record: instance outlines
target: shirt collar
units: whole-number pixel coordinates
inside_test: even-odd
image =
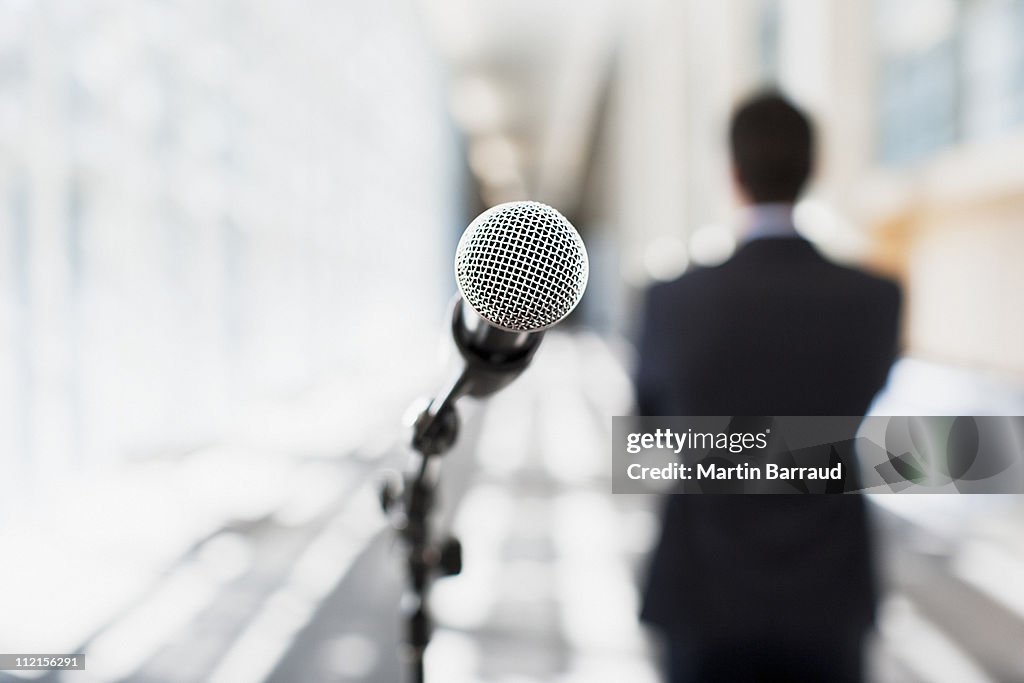
[[[793,205],[789,203],[764,203],[750,206],[747,210],[745,227],[740,236],[740,242],[744,243],[763,238],[790,237],[798,237],[793,220]]]

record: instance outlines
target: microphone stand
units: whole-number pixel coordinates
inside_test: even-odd
[[[412,447],[421,456],[415,473],[405,475],[402,485],[387,480],[381,488],[381,504],[407,548],[406,566],[408,585],[402,604],[406,627],[405,639],[410,683],[424,683],[424,655],[431,636],[432,625],[427,603],[430,586],[434,578],[456,575],[462,571],[462,547],[458,540],[450,536],[439,542],[432,537],[431,517],[435,506],[439,471],[438,457],[452,449],[458,435],[459,423],[455,402],[464,395],[480,397],[488,395],[507,385],[525,369],[540,344],[542,333],[527,334],[506,332],[480,324],[462,307],[460,299],[453,302],[452,319],[453,336],[464,362],[458,376],[419,414],[413,426]]]
[[[432,538],[431,517],[435,505],[439,470],[438,457],[452,448],[458,435],[458,418],[454,404],[466,373],[462,373],[447,391],[433,400],[419,416],[414,424],[413,447],[420,455],[419,465],[414,475],[406,477],[403,495],[404,518],[397,528],[407,548],[407,563],[408,586],[402,605],[406,623],[406,653],[410,683],[424,683],[424,654],[431,637],[432,625],[427,603],[430,585],[435,576],[451,576],[461,573],[462,562],[461,543],[451,536],[438,543]],[[385,499],[385,508],[390,506]]]

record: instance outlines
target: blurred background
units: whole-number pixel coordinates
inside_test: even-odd
[[[465,573],[436,586],[437,633],[428,655],[428,679],[450,682],[656,682],[657,650],[637,622],[637,586],[658,523],[652,498],[610,495],[609,417],[631,411],[629,340],[644,286],[730,255],[737,220],[724,151],[726,118],[736,100],[759,86],[777,85],[818,118],[822,147],[818,182],[796,211],[799,229],[829,255],[900,279],[907,291],[903,354],[875,408],[890,414],[1023,414],[1024,392],[1024,0],[485,0],[181,0],[3,0],[0,8],[0,652],[86,652],[87,672],[0,674],[0,681],[397,681],[401,553],[375,503],[380,471],[403,469],[409,456],[401,418],[414,398],[434,392],[445,375],[445,308],[453,291],[453,246],[472,217],[492,203],[529,198],[555,205],[581,230],[592,260],[589,292],[572,321],[547,337],[532,369],[488,403],[464,406],[461,446],[445,460],[442,524],[458,532],[465,546]],[[1000,496],[873,497],[887,592],[870,669],[878,682],[1024,681],[1024,500]]]

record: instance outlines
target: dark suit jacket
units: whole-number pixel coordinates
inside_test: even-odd
[[[752,240],[720,267],[695,270],[649,291],[639,346],[639,363],[636,381],[639,412],[646,415],[862,415],[885,380],[896,351],[901,293],[894,283],[825,261],[807,241],[793,237]],[[653,556],[643,607],[644,619],[682,638],[850,636],[869,627],[873,618],[875,590],[863,499],[858,495],[673,495],[667,497],[661,537]]]

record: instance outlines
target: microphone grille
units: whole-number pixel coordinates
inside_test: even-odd
[[[537,202],[522,201],[497,205],[478,216],[464,232],[457,248],[455,262],[456,280],[462,296],[478,315],[495,326],[509,331],[526,332],[539,331],[554,325],[566,317],[581,300],[588,280],[588,258],[582,239],[568,220],[552,207]]]

